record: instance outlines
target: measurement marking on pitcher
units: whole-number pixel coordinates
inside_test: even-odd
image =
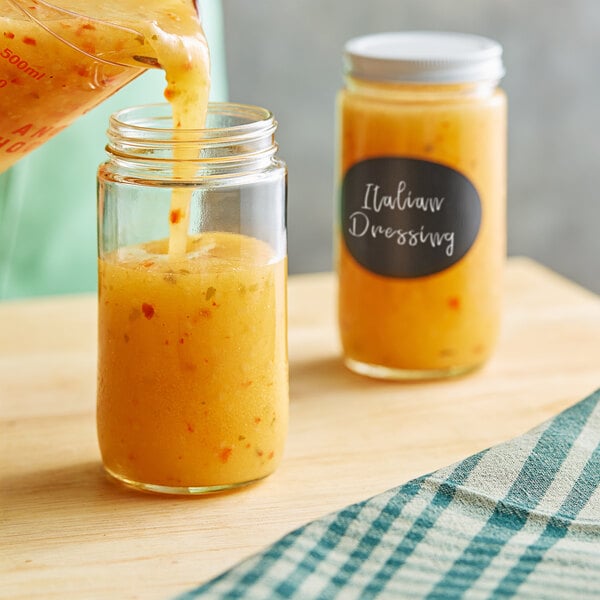
[[[46,139],[64,129],[64,126],[41,126],[28,123],[17,128],[10,133],[14,136],[20,136],[20,138],[25,138],[17,141],[13,138],[0,136],[0,150],[7,153],[24,152],[30,145],[31,139]],[[2,80],[0,80],[0,89],[2,86]]]
[[[8,48],[4,48],[4,50],[0,53],[0,57],[6,59],[7,61],[25,74],[36,80],[41,80],[45,76],[45,72],[39,71],[33,67],[25,60]]]

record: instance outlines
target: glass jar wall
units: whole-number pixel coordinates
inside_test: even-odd
[[[137,107],[114,114],[109,128],[108,159],[99,169],[99,347],[97,421],[99,441],[106,472],[129,486],[164,493],[204,493],[231,488],[261,479],[273,471],[282,458],[288,415],[288,383],[286,317],[286,167],[277,157],[274,136],[276,125],[272,115],[262,108],[231,104],[210,104],[206,130],[171,130],[171,114],[168,105]]]
[[[393,379],[417,379],[458,375],[480,366],[490,357],[498,336],[501,309],[502,273],[505,254],[506,138],[506,97],[497,84],[503,73],[500,46],[481,37],[422,32],[374,35],[350,41],[346,49],[346,85],[339,95],[337,268],[339,279],[339,326],[345,361],[350,369],[369,376]]]

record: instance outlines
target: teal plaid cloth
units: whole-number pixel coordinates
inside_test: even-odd
[[[600,389],[591,396],[519,438],[484,451],[451,466],[344,509],[293,531],[264,551],[248,559],[213,580],[178,598],[184,600],[197,598],[312,599],[426,598],[431,599],[478,598],[530,598],[599,599],[600,591]]]

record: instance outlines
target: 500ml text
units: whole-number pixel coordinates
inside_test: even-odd
[[[23,59],[18,55],[14,53],[8,48],[4,48],[0,53],[0,57],[3,58],[27,75],[36,80],[41,80],[45,76],[44,72],[39,71],[31,66],[27,61]],[[6,80],[3,80],[6,84]]]

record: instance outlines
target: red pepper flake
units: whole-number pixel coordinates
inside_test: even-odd
[[[126,344],[127,343],[130,341],[130,337],[125,333],[123,337],[123,338]]]
[[[4,32],[4,37],[5,37],[9,39],[14,39],[15,35],[13,32]]]
[[[148,320],[154,317],[155,311],[153,305],[146,303],[142,303],[141,309],[144,315]]]
[[[448,306],[452,309],[457,311],[460,307],[460,298],[455,296],[448,299]]]
[[[184,344],[184,338],[180,338],[179,340],[179,344]]]
[[[229,459],[232,452],[232,448],[231,447],[227,447],[222,449],[219,454],[219,457],[222,463],[226,463]]]
[[[262,450],[258,449],[257,448],[256,452],[259,457],[261,457],[265,454],[264,453]]]
[[[271,460],[274,458],[274,451],[271,451],[268,456],[268,459]]]
[[[254,419],[254,423],[257,424],[259,424],[261,421],[262,420],[261,417],[255,417]]]
[[[182,217],[182,214],[180,209],[175,209],[170,211],[170,215],[169,217],[171,224],[175,224],[179,223]]]
[[[164,96],[167,101],[170,101],[174,99],[177,94],[176,91],[170,88],[167,88],[164,92]]]
[[[80,28],[84,30],[88,30],[95,31],[96,29],[96,27],[92,24],[89,23],[82,25]]]
[[[87,67],[82,65],[83,66],[78,66],[75,70],[75,71],[79,76],[86,77],[88,76],[88,71]]]
[[[187,431],[191,433],[194,433],[195,431],[195,427],[190,423],[186,423],[187,427]]]
[[[249,443],[247,443],[245,447],[248,449],[251,448],[251,444]]]
[[[155,263],[155,262],[151,260],[147,260],[143,262],[142,261],[141,266],[148,268],[154,265]]]
[[[31,37],[25,36],[23,39],[23,43],[34,46],[38,44],[37,43],[36,39]]]

